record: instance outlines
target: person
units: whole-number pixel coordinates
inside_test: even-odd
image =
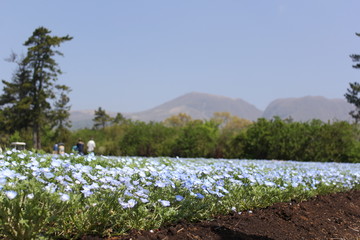
[[[59,150],[59,154],[62,155],[65,153],[65,147],[63,143],[59,143],[59,148],[58,146]]]
[[[77,150],[80,155],[84,155],[84,143],[81,138],[79,138],[76,147],[77,145]]]
[[[58,145],[56,142],[53,147],[53,154],[58,154],[58,149],[59,151]]]
[[[92,137],[88,142],[87,145],[87,152],[89,153],[93,153],[96,146],[95,142]]]
[[[77,145],[75,144],[72,148],[73,153],[74,152],[78,152]]]

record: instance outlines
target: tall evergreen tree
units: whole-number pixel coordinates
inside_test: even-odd
[[[354,119],[357,124],[360,120],[360,100],[359,96],[360,90],[360,84],[357,82],[353,82],[355,83],[350,83],[350,88],[347,89],[347,94],[346,92],[345,97],[349,103],[354,105],[355,106],[355,110],[353,110],[349,113]],[[353,68],[358,69],[360,68],[360,55],[358,54],[354,54],[350,55],[350,57],[355,64],[353,66]],[[355,34],[360,37],[360,34],[358,33]]]
[[[95,116],[93,120],[94,123],[93,127],[94,129],[98,129],[99,127],[104,128],[107,124],[107,123],[112,121],[112,118],[107,114],[105,110],[100,107],[99,106],[98,110],[95,110]]]
[[[117,115],[112,119],[112,123],[114,124],[118,124],[119,125],[126,122],[127,120],[121,113],[117,113]]]
[[[67,95],[71,90],[68,86],[62,85],[60,85],[56,87],[59,90],[58,99],[55,101],[54,106],[52,113],[52,123],[51,128],[55,130],[55,137],[56,139],[64,142],[67,138],[69,134],[69,128],[71,128],[71,123],[69,119],[70,115],[70,110],[71,106],[69,104],[68,106],[70,99],[68,95]]]
[[[27,66],[24,62],[23,59],[13,53],[9,61],[17,63],[17,68],[12,78],[12,82],[8,82],[2,79],[4,93],[0,97],[0,102],[2,119],[1,124],[1,129],[6,131],[12,134],[17,130],[28,129],[31,118],[31,107],[32,99],[30,93],[32,87],[29,81],[30,77],[30,72],[27,68]]]
[[[35,149],[41,149],[41,131],[51,117],[52,109],[51,103],[56,97],[54,90],[60,86],[56,84],[58,75],[62,73],[54,57],[64,55],[59,51],[54,49],[63,43],[72,39],[69,35],[61,37],[50,35],[51,31],[43,27],[39,27],[34,31],[32,35],[24,44],[27,48],[27,55],[22,59],[19,70],[17,75],[19,79],[15,78],[12,82],[3,81],[4,85],[4,93],[0,98],[0,104],[4,110],[11,109],[10,113],[21,111],[18,100],[7,97],[15,93],[25,102],[22,106],[27,114],[24,123],[28,127],[32,127],[33,139],[33,144]],[[21,119],[19,116],[8,116],[11,121]],[[20,94],[23,89],[25,97]]]
[[[360,54],[352,54],[351,56],[350,54],[350,58],[353,59],[351,60],[357,64],[353,65],[353,68],[357,68],[356,69],[360,68]],[[360,37],[360,33],[356,33],[357,36]]]

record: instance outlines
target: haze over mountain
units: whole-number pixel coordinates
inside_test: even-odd
[[[319,119],[326,122],[326,121],[341,120],[350,121],[352,117],[348,114],[354,107],[343,99],[328,99],[324,97],[318,96],[308,96],[300,98],[291,98],[277,99],[270,103],[263,113],[263,117],[268,119],[278,115],[282,119],[290,117],[297,121],[307,121],[313,119]]]
[[[234,99],[227,97],[196,92],[192,92],[181,96],[174,99],[149,110],[128,115],[131,119],[145,121],[162,121],[171,116],[181,113],[185,113],[189,115],[194,119],[208,119],[213,117],[214,112],[229,112],[233,115],[251,120],[255,120],[262,116],[262,111],[258,109],[253,105],[241,99]]]
[[[261,117],[270,119],[277,115],[283,119],[290,117],[295,121],[307,121],[313,119],[319,119],[323,121],[344,120],[350,121],[351,119],[348,113],[354,108],[343,99],[329,99],[319,96],[309,96],[298,98],[293,98],[277,99],[270,103],[263,112],[251,104],[239,98],[235,99],[228,97],[196,92],[192,92],[181,96],[148,110],[135,113],[122,113],[126,118],[148,122],[151,121],[162,121],[171,116],[181,113],[185,113],[189,115],[194,119],[208,119],[212,117],[215,112],[228,112],[235,116],[251,120],[255,120]],[[70,119],[73,125],[72,129],[84,128],[85,127],[91,128],[93,124],[92,120],[94,117],[94,110],[86,110],[82,111],[71,111]],[[111,116],[115,116],[116,112],[106,112]]]

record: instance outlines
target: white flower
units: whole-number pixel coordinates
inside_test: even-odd
[[[62,201],[66,201],[70,200],[70,196],[69,195],[64,193],[60,193],[60,200]]]
[[[5,191],[6,196],[11,200],[15,198],[17,196],[17,192],[12,190],[8,190],[10,191]]]
[[[30,193],[32,194],[28,194],[27,197],[27,198],[32,199],[34,198],[34,194]]]
[[[162,206],[166,207],[170,206],[170,202],[166,200],[163,200],[159,199],[158,202],[160,202]]]
[[[150,201],[149,200],[145,198],[140,198],[140,199],[142,203],[146,203]]]
[[[127,202],[124,202],[123,199],[119,198],[118,200],[121,206],[125,209],[129,208],[133,208],[137,203],[137,201],[133,199],[131,199]]]

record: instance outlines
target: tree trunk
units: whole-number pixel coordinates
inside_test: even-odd
[[[37,150],[41,149],[41,139],[39,129],[40,131],[39,127],[39,124],[35,123],[33,129],[33,143],[34,149],[38,149]]]

